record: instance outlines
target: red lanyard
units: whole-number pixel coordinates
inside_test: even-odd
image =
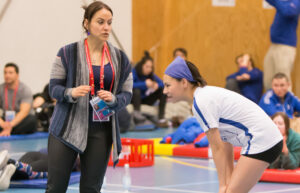
[[[100,89],[104,89],[104,70],[105,54],[107,56],[111,66],[113,75],[111,84],[110,89],[110,93],[112,90],[115,74],[112,61],[111,62],[111,58],[107,45],[106,41],[103,46],[102,56],[101,61],[100,78]],[[94,77],[92,65],[89,52],[87,38],[85,41],[85,45],[86,57],[89,69],[89,83],[91,87],[91,95],[94,96],[95,94]]]
[[[15,90],[14,89],[14,94],[12,104],[12,110],[14,110],[15,106],[15,102],[18,89],[19,84],[17,83]],[[5,109],[8,110],[8,86],[5,86]]]

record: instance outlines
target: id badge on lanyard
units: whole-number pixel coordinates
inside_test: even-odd
[[[113,111],[109,109],[108,105],[102,100],[99,97],[95,96],[94,76],[89,52],[87,38],[85,41],[85,48],[87,61],[89,69],[89,76],[90,78],[89,83],[91,87],[91,92],[92,98],[90,101],[90,103],[93,109],[93,121],[96,122],[107,122],[110,120],[110,116],[114,114],[114,112]],[[110,91],[111,93],[113,85],[115,73],[114,72],[112,63],[110,55],[107,46],[106,42],[103,47],[102,57],[101,61],[100,78],[100,89],[104,89],[104,66],[105,54],[107,54],[107,56],[111,65],[113,73],[112,82],[111,81]]]
[[[5,120],[6,122],[10,122],[14,119],[16,115],[16,111],[14,111],[15,107],[16,97],[18,89],[18,85],[19,86],[17,83],[16,89],[15,87],[13,98],[12,105],[12,110],[7,110],[9,109],[8,100],[8,88],[6,85],[5,90]]]
[[[5,120],[6,122],[10,122],[15,118],[16,112],[14,111],[5,111]]]
[[[114,111],[110,110],[106,103],[98,97],[94,97],[91,101],[90,99],[90,104],[92,105],[93,111],[93,121],[96,122],[106,122],[110,120],[110,116],[114,114]]]

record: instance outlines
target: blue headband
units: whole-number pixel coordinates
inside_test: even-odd
[[[179,56],[170,64],[169,65],[165,71],[165,74],[173,78],[180,79],[184,78],[189,81],[192,82],[196,82],[193,77],[191,72],[186,63],[184,59],[183,59]]]

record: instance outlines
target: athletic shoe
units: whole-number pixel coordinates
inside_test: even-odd
[[[9,187],[11,178],[14,173],[16,169],[16,168],[17,167],[12,164],[8,164],[3,170],[2,175],[0,177],[0,191],[3,191],[8,189]]]
[[[156,126],[160,128],[169,128],[171,125],[170,126],[171,122],[166,119],[160,119],[157,124]]]
[[[8,158],[9,160],[9,155],[7,150],[4,150],[0,152],[0,170],[2,170],[7,164]]]

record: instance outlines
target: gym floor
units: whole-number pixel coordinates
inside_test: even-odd
[[[218,182],[216,170],[212,160],[194,159],[172,157],[156,156],[154,165],[150,167],[136,168],[130,168],[130,174],[132,183],[130,192],[141,193],[206,193],[213,193],[218,191]],[[0,150],[7,149],[10,153],[11,158],[18,159],[23,154],[28,151],[35,151],[47,147],[47,139],[35,139],[33,140],[24,140],[0,142]],[[124,167],[117,167],[114,170],[112,167],[108,167],[105,186],[102,191],[104,193],[119,193],[124,192],[122,182],[122,178],[124,174]],[[252,189],[251,193],[300,193],[300,185],[294,184],[264,183],[260,182]],[[152,138],[161,137],[168,133],[173,131],[169,129],[159,129],[154,131],[130,132],[121,135],[122,137],[139,138]],[[6,193],[41,193],[46,190],[41,189],[7,189]],[[79,192],[79,184],[69,185],[67,193],[72,193]]]

